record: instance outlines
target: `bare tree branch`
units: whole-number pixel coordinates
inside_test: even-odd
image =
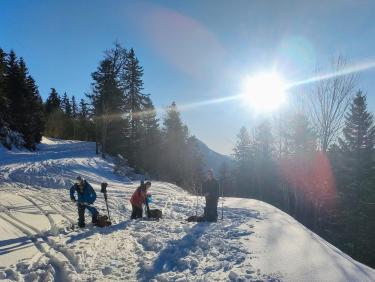
[[[345,74],[316,82],[309,96],[310,116],[313,124],[318,135],[321,151],[327,151],[329,147],[336,139],[343,125],[344,116],[351,101],[354,94],[354,89],[357,85],[358,77],[356,74]],[[346,60],[340,56],[338,58],[333,60],[332,69],[333,72],[338,72],[346,67]]]

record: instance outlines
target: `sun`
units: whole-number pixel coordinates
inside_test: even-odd
[[[287,97],[286,92],[286,84],[284,80],[276,73],[272,72],[273,73],[262,73],[254,76],[250,76],[245,79],[243,83],[243,87],[241,96],[245,104],[250,107],[254,110],[258,112],[271,112],[277,109],[286,102]]]

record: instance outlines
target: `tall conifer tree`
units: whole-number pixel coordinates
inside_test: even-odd
[[[344,236],[345,247],[354,257],[363,258],[367,264],[375,260],[375,256],[372,251],[375,247],[375,243],[373,239],[375,236],[374,210],[375,194],[375,162],[374,158],[375,154],[375,130],[374,117],[367,109],[366,97],[360,90],[355,97],[345,118],[345,126],[343,130],[343,138],[339,139],[341,155],[339,165],[338,181],[340,194],[341,204],[340,213],[342,217],[344,230],[341,234],[336,234],[337,238]]]
[[[141,152],[142,140],[141,141],[142,127],[142,112],[147,111],[146,107],[150,101],[149,96],[142,93],[143,89],[143,82],[142,78],[143,74],[143,69],[140,64],[138,58],[136,57],[134,49],[130,49],[126,56],[122,81],[125,93],[124,102],[125,109],[128,114],[128,119],[130,124],[126,133],[129,145],[127,150],[129,161],[136,166],[141,166],[138,156]]]
[[[60,110],[61,102],[61,100],[55,88],[51,88],[51,92],[48,97],[45,103],[45,112],[47,116],[56,111]]]
[[[6,62],[6,54],[0,47],[0,127],[4,126],[9,114],[9,109],[8,100],[6,94],[5,84],[6,68],[7,67]]]

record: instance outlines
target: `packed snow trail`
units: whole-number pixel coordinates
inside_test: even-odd
[[[113,174],[113,164],[95,155],[94,144],[89,142],[65,141],[44,138],[37,152],[16,151],[10,152],[0,147],[0,280],[21,281],[207,281],[375,281],[375,270],[355,261],[279,210],[260,201],[246,199],[226,198],[224,208],[224,220],[216,223],[188,223],[183,220],[196,212],[196,198],[189,195],[173,184],[154,181],[151,188],[153,195],[152,208],[162,209],[164,217],[161,221],[129,220],[131,209],[129,199],[137,184]],[[108,182],[108,201],[113,225],[106,228],[89,227],[73,230],[69,227],[78,220],[76,205],[70,202],[68,189],[77,175],[81,175],[93,185],[98,197],[95,205],[102,214],[106,214],[104,198],[100,192],[100,182]],[[203,213],[202,198],[199,205],[199,213]]]

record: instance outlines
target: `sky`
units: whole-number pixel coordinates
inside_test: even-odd
[[[150,95],[162,119],[164,107],[175,101],[180,108],[183,121],[188,125],[190,132],[203,141],[211,148],[223,154],[231,154],[241,125],[253,128],[262,118],[239,100],[224,100],[220,103],[205,103],[212,100],[238,95],[245,77],[259,73],[275,70],[288,82],[300,81],[315,75],[317,70],[328,70],[333,57],[344,56],[350,64],[367,64],[375,61],[375,27],[373,15],[375,2],[362,0],[270,1],[265,0],[227,1],[211,0],[169,1],[99,1],[67,0],[61,1],[23,0],[2,0],[0,7],[0,47],[7,52],[12,49],[25,59],[31,75],[35,78],[43,99],[47,97],[52,86],[61,94],[65,93],[81,98],[91,90],[91,73],[95,71],[105,49],[110,49],[116,40],[127,48],[134,48],[144,70],[144,93]],[[375,68],[360,71],[358,85],[368,96],[369,107],[375,111]]]

